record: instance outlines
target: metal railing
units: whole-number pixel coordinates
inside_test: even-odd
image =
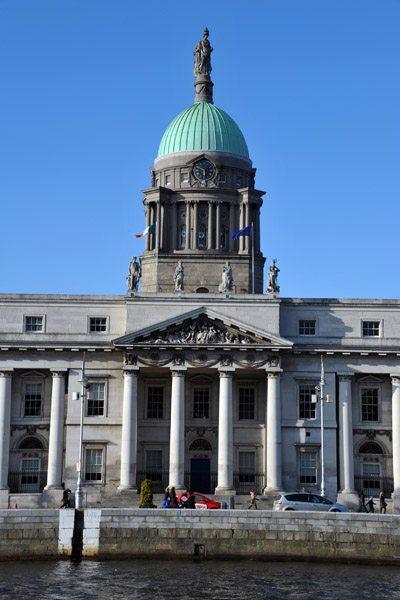
[[[355,488],[357,492],[363,491],[365,496],[369,496],[378,497],[380,492],[380,491],[384,491],[385,497],[389,497],[392,493],[394,488],[393,479],[392,477],[362,476],[355,476]]]
[[[47,471],[21,471],[17,472],[8,472],[8,486],[10,489],[10,493],[41,493],[46,485],[47,481]]]

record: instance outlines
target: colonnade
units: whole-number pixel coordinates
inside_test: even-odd
[[[136,489],[137,424],[137,387],[138,367],[128,366],[124,368],[124,386],[122,416],[120,489]],[[227,367],[219,370],[218,476],[217,493],[233,491],[233,433],[232,384],[235,368]],[[267,480],[266,493],[282,490],[280,369],[273,372],[267,372],[266,430],[265,459]],[[169,484],[178,489],[184,488],[185,430],[185,367],[174,367],[171,371],[172,386],[171,397]],[[61,487],[64,445],[65,379],[66,372],[58,370],[53,372],[48,462],[47,489]],[[354,459],[352,413],[351,374],[338,374],[339,384],[339,424],[340,488],[343,493],[354,493]],[[7,490],[10,444],[12,369],[0,372],[0,490]],[[400,493],[400,376],[392,376],[392,427],[394,492]]]
[[[206,203],[208,212],[206,220],[208,233],[207,238],[207,250],[220,250],[220,233],[222,224],[222,209],[224,205],[228,215],[225,225],[227,229],[226,251],[233,251],[236,247],[231,234],[238,229],[242,229],[253,222],[254,226],[254,240],[255,252],[260,253],[259,203],[251,202],[247,198],[238,203],[228,202],[221,200],[210,199],[204,200],[187,200],[178,203],[174,202],[166,205],[160,200],[148,202],[146,206],[146,228],[157,221],[159,225],[156,232],[153,236],[146,236],[145,243],[145,251],[153,250],[158,246],[160,251],[168,251],[180,248],[178,220],[178,208],[184,206],[186,215],[184,224],[186,232],[185,243],[185,250],[199,249],[198,234],[200,221],[199,216],[199,205]],[[240,236],[238,240],[239,252],[248,254],[251,250],[249,236]],[[169,224],[165,224],[168,218]],[[158,243],[155,237],[158,236]]]

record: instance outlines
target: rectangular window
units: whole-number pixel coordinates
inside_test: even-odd
[[[162,481],[162,450],[150,450],[146,452],[146,478],[152,481]]]
[[[166,185],[171,185],[171,175],[166,175],[165,180]]]
[[[374,495],[374,492],[381,489],[381,477],[380,464],[364,463],[362,466],[363,483],[363,487],[364,493],[370,495]]]
[[[93,332],[106,332],[107,330],[107,318],[105,317],[90,317],[89,331],[92,333]]]
[[[30,459],[22,459],[21,463],[21,467],[19,491],[20,493],[39,492],[40,490],[40,459],[28,458]]]
[[[31,384],[26,384],[25,388],[24,409],[24,417],[41,417],[42,397],[42,383],[33,383]]]
[[[254,420],[255,416],[255,392],[254,388],[239,388],[239,420]]]
[[[378,422],[379,418],[379,392],[378,388],[361,388],[362,421]]]
[[[255,452],[239,452],[239,482],[244,483],[255,483]]]
[[[226,182],[226,174],[221,173],[219,176],[219,181],[221,184],[225,184]]]
[[[194,388],[193,418],[196,419],[209,419],[209,388]]]
[[[363,321],[362,324],[362,333],[363,337],[379,337],[380,335],[380,321]]]
[[[236,185],[239,189],[242,185],[242,177],[238,176],[236,179]]]
[[[163,404],[164,388],[159,386],[152,386],[148,387],[147,394],[147,418],[152,419],[163,419]]]
[[[188,173],[186,172],[182,172],[181,175],[181,183],[185,183],[188,182]]]
[[[317,456],[316,452],[300,452],[300,484],[317,484]]]
[[[104,416],[105,396],[105,383],[90,383],[90,388],[88,389],[87,404],[87,416]]]
[[[86,449],[85,456],[85,481],[102,481],[103,477],[103,449]]]
[[[311,402],[311,398],[315,393],[315,387],[307,385],[299,385],[299,419],[316,419],[316,404]]]
[[[44,331],[43,322],[44,324],[43,316],[26,316],[25,319],[25,332],[32,333],[42,332]]]
[[[299,320],[299,335],[310,336],[315,336],[316,332],[316,321],[314,320]]]

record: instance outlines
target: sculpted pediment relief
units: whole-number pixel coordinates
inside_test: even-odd
[[[285,339],[218,313],[205,307],[187,313],[128,334],[113,341],[115,345],[124,347],[137,346],[145,347],[152,346],[213,346],[254,347],[258,346],[280,348],[291,348],[293,343]]]

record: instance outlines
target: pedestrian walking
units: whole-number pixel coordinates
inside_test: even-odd
[[[363,512],[367,513],[368,512],[367,508],[365,504],[365,497],[363,491],[361,491],[359,495],[359,503],[360,501],[358,512]]]
[[[374,504],[372,494],[367,501],[368,511],[366,512],[370,513],[374,513],[374,509],[375,503]]]
[[[257,502],[258,498],[256,498],[255,490],[253,488],[250,492],[250,497],[251,495],[250,502],[248,508],[248,510],[252,508],[256,509],[257,511]]]
[[[387,504],[385,500],[384,492],[382,490],[379,495],[379,500],[380,514],[386,514],[386,510]]]
[[[64,508],[70,508],[70,497],[71,491],[68,487],[66,490],[65,488],[63,492],[62,503],[59,509]]]

